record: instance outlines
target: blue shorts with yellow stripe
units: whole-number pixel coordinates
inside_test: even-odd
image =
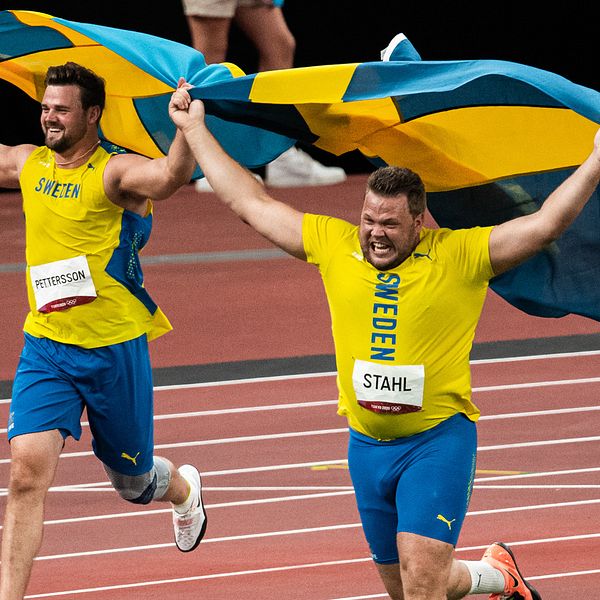
[[[383,564],[399,562],[396,539],[396,532],[408,532],[456,545],[469,503],[475,472],[477,442],[476,425],[462,414],[457,414],[431,429],[419,434],[386,442],[381,442],[352,430],[350,432],[348,457],[350,473],[355,490],[357,503],[365,535],[375,562]]]
[[[150,471],[153,465],[153,386],[147,339],[145,335],[123,343],[97,348],[87,349],[25,334],[25,342],[14,380],[8,427],[8,440],[18,435],[57,429],[65,438],[71,436],[79,441],[82,431],[81,418],[85,408],[92,436],[92,447],[97,457],[110,468],[126,475],[139,475]]]

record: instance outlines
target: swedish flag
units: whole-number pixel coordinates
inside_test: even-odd
[[[71,21],[27,11],[1,11],[0,16],[0,76],[40,101],[46,67],[72,60],[92,69],[107,81],[107,103],[101,123],[101,137],[115,145],[152,157],[164,155],[176,131],[167,114],[168,101],[181,75],[195,87],[190,94],[205,101],[208,126],[230,155],[247,167],[265,165],[299,140],[336,155],[359,149],[375,165],[392,164],[410,167],[421,175],[428,191],[430,210],[439,225],[455,228],[494,224],[537,209],[551,191],[588,156],[600,119],[600,92],[575,84],[556,74],[515,63],[490,60],[456,61],[423,61],[407,39],[400,38],[383,61],[298,68],[247,75],[233,64],[206,65],[203,55],[187,46],[144,34]],[[557,317],[574,312],[600,321],[600,200],[597,190],[578,219],[552,247],[492,282],[492,288],[517,307],[536,316]]]

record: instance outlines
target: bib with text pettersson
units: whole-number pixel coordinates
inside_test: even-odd
[[[64,310],[75,306],[92,302],[97,296],[86,255],[35,266],[31,266],[29,270],[31,283],[35,298],[37,310],[42,313],[47,313]]]

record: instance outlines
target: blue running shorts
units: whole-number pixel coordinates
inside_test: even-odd
[[[93,437],[92,444],[94,452],[99,459],[113,470],[126,475],[139,475],[150,471],[153,466],[153,384],[146,335],[123,343],[97,348],[87,349],[25,334],[25,343],[15,375],[8,427],[8,439],[23,434],[58,429],[65,439],[69,435],[78,440],[81,435],[81,416],[85,408]]]
[[[455,546],[468,508],[475,473],[477,441],[476,425],[462,414],[457,414],[424,433],[385,442],[381,442],[352,430],[350,431],[348,461],[364,532],[375,563],[386,564],[399,562],[396,539],[396,532],[407,532],[439,540]]]

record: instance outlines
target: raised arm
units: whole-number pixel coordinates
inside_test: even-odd
[[[259,233],[274,244],[293,256],[305,260],[306,256],[304,250],[302,236],[303,213],[271,197],[262,184],[255,179],[253,175],[228,155],[206,127],[204,107],[201,101],[196,100],[192,102],[186,90],[181,88],[174,95],[176,110],[171,115],[174,122],[183,132],[194,156],[213,189],[222,202]]]
[[[537,212],[505,222],[493,228],[489,242],[491,263],[495,274],[498,275],[516,266],[537,253],[560,236],[578,216],[600,182],[600,129],[595,137],[593,150],[585,162],[548,197]]]
[[[127,208],[134,209],[148,198],[155,200],[162,200],[168,198],[183,185],[189,183],[197,163],[192,154],[183,134],[178,130],[166,156],[161,158],[149,159],[138,155],[130,154],[117,155],[110,160],[105,173],[105,183],[108,194],[112,201]],[[170,114],[174,109],[171,100],[169,107]],[[186,85],[183,81],[179,81],[181,86]]]

